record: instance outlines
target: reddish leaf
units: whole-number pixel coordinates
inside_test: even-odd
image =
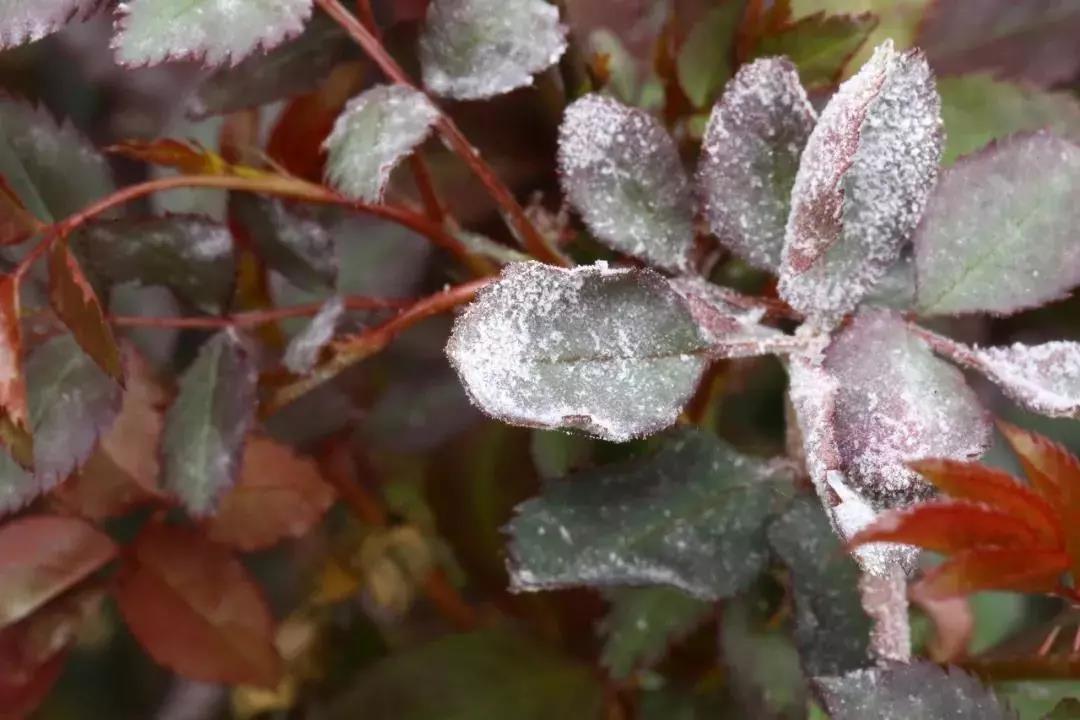
[[[168,138],[164,138],[151,141],[130,140],[108,147],[107,151],[129,158],[156,165],[174,168],[184,173],[197,174],[228,174],[231,166],[221,157],[198,144]]]
[[[274,622],[257,586],[237,558],[221,546],[211,542],[192,529],[152,523],[133,543],[118,578],[115,594],[122,615],[138,641],[155,660],[182,675],[200,681],[276,686],[281,674],[281,661],[274,647]]]
[[[123,372],[118,346],[101,304],[92,287],[64,240],[53,243],[49,259],[50,287],[50,302],[57,313],[82,348],[107,373],[123,385]]]
[[[1044,498],[1005,472],[976,463],[967,463],[945,459],[933,459],[913,462],[909,466],[943,492],[953,498],[983,503],[1024,521],[1039,534],[1040,538],[1049,546],[1059,547],[1063,540],[1057,512]]]
[[[966,655],[975,627],[975,618],[969,600],[965,597],[932,598],[915,594],[913,599],[934,623],[934,634],[928,643],[928,653],[932,661],[939,663],[948,663],[956,661]]]
[[[1024,522],[1006,513],[970,503],[947,501],[933,501],[915,505],[906,509],[887,512],[851,539],[851,546],[857,546],[872,542],[892,542],[913,545],[945,554],[949,554],[983,546],[1022,547],[1039,546],[1039,535]]]
[[[6,179],[0,176],[0,245],[11,245],[20,243],[43,228],[43,224],[27,210],[22,201],[10,186]]]
[[[20,311],[18,282],[11,276],[4,276],[0,281],[0,439],[15,459],[25,466],[32,464],[32,441],[29,431],[26,385],[22,359],[22,337],[19,319]]]
[[[246,443],[239,481],[222,499],[217,514],[208,522],[207,531],[212,539],[245,551],[252,551],[271,546],[284,538],[301,536],[316,524],[333,502],[334,494],[330,486],[324,481],[316,464],[311,460],[298,456],[291,448],[264,437],[252,436]]]
[[[1046,592],[1055,588],[1061,574],[1068,569],[1068,557],[1061,551],[1021,549],[989,548],[969,551],[954,556],[929,572],[910,589],[914,597],[931,600],[964,595],[987,590],[1006,590],[1030,592]]]
[[[110,538],[87,523],[77,519],[52,516],[29,516],[11,522],[0,528],[0,627],[27,617],[36,609],[86,578],[112,559],[116,553],[116,547]]]

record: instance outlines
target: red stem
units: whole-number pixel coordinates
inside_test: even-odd
[[[237,313],[230,316],[176,317],[112,316],[109,321],[118,326],[135,327],[214,329],[233,327],[250,327],[290,318],[313,316],[322,308],[323,303],[310,303],[301,305]],[[408,306],[409,301],[358,296],[343,297],[345,308],[352,310],[397,309]]]

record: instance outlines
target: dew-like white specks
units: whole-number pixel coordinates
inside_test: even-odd
[[[533,84],[532,76],[554,65],[567,49],[566,28],[560,23],[558,8],[544,0],[432,0],[420,41],[420,56],[424,85],[438,95],[465,100],[487,98]]]
[[[558,159],[563,189],[570,202],[581,215],[595,237],[616,251],[632,255],[661,268],[683,273],[691,271],[690,254],[693,248],[693,194],[673,140],[653,117],[641,110],[626,106],[608,97],[592,94],[578,100],[568,107],[560,129]]]
[[[400,85],[380,85],[366,91],[351,100],[336,121],[333,129],[323,145],[328,154],[327,177],[334,186],[349,197],[371,203],[380,203],[392,169],[427,137],[440,112],[422,92]]]
[[[8,48],[39,39],[58,30],[68,21],[85,17],[100,5],[99,0],[0,0],[0,48]]]
[[[1080,342],[1057,341],[1032,346],[1016,343],[1010,346],[978,349],[974,350],[975,366],[997,384],[1014,400],[1030,410],[1053,417],[1080,417]]]

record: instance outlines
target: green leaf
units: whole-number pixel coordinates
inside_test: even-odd
[[[917,662],[912,664],[893,664],[887,667],[856,671],[841,677],[821,678],[817,680],[832,720],[863,720],[871,718],[918,720],[1013,720],[1018,717],[974,677],[954,668],[945,670],[930,662]]]
[[[345,311],[345,304],[342,296],[334,296],[324,304],[303,330],[292,339],[287,347],[283,360],[285,367],[295,374],[305,374],[313,369],[323,348],[330,342]]]
[[[620,442],[670,426],[693,391],[705,365],[706,344],[685,303],[662,278],[649,270],[609,269],[606,265],[561,269],[533,262],[508,265],[498,281],[484,289],[456,322],[446,351],[474,401],[482,410],[506,422],[541,428],[577,428],[603,438]]]
[[[511,631],[493,629],[465,634],[450,635],[414,649],[398,652],[361,673],[344,696],[332,704],[326,715],[327,720],[350,720],[361,716],[366,720],[474,720],[504,718],[519,720],[550,720],[554,718],[599,718],[603,703],[603,690],[591,668],[556,654]]]
[[[111,427],[119,412],[122,398],[121,387],[101,369],[79,346],[72,335],[66,334],[51,340],[35,349],[30,355],[26,365],[30,419],[34,442],[34,466],[39,491],[46,491],[57,485],[86,461],[102,435]]]
[[[59,30],[69,22],[86,18],[101,5],[100,0],[6,0],[0,7],[0,49],[6,49],[39,39]]]
[[[765,524],[791,493],[791,475],[784,467],[741,455],[706,432],[686,429],[668,435],[655,455],[586,471],[549,484],[540,497],[522,504],[507,530],[512,535],[511,560],[512,585],[519,591],[580,585],[601,586],[661,584],[677,587],[700,599],[725,598],[748,586],[763,568],[767,554],[765,547]]]
[[[610,98],[590,93],[568,107],[560,129],[558,159],[563,190],[569,201],[582,215],[592,234],[614,250],[635,256],[655,265],[675,272],[689,273],[692,269],[694,203],[691,189],[674,142],[658,122],[642,110],[625,106]]]
[[[898,48],[910,48],[918,44],[914,42],[917,27],[931,0],[791,0],[792,14],[798,18],[824,11],[831,14],[855,14],[870,12],[877,16],[879,21],[867,40],[855,54],[845,71],[845,75],[852,75],[851,68],[860,66],[870,58],[875,47],[887,40],[892,40]]]
[[[917,278],[917,309],[925,315],[951,315],[976,312],[1010,314],[1060,298],[1080,282],[1080,246],[1075,241],[1075,230],[1080,224],[1080,209],[1076,191],[1080,184],[1080,146],[1044,132],[1010,138],[960,160],[944,174],[930,202],[915,238]]]
[[[233,0],[130,0],[119,5],[118,31],[112,42],[120,64],[136,66],[157,64],[168,60],[189,59],[201,60],[208,66],[212,67],[228,63],[235,64],[258,49],[268,50],[301,32],[312,11],[312,0],[246,0],[240,4]]]
[[[610,672],[614,679],[626,679],[637,667],[648,667],[662,658],[668,647],[705,622],[713,613],[713,604],[696,598],[676,589],[662,586],[653,588],[632,588],[613,591],[609,595],[612,604],[609,613],[600,626],[600,633],[606,638],[600,661]]]
[[[997,79],[987,75],[967,75],[940,78],[937,83],[942,102],[942,113],[946,134],[946,143],[943,159],[943,165],[951,165],[959,158],[983,147],[992,140],[1001,139],[1019,131],[1035,131],[1045,127],[1065,138],[1080,142],[1080,101],[1065,92],[1048,92]]]
[[[549,480],[563,476],[588,464],[592,457],[594,440],[586,435],[561,431],[533,430],[530,436],[530,454],[537,472],[542,479]]]
[[[371,203],[381,202],[392,169],[424,141],[439,116],[439,111],[423,93],[399,84],[373,87],[349,101],[323,145],[328,154],[327,177],[336,188],[351,198]]]
[[[180,379],[178,396],[166,414],[163,439],[164,483],[169,490],[177,495],[191,515],[202,516],[212,513],[221,496],[235,481],[247,432],[254,419],[257,373],[248,349],[234,331],[228,330],[215,335],[203,345],[197,357]]]
[[[557,62],[567,48],[566,28],[560,24],[558,9],[544,0],[431,0],[420,42],[420,57],[424,85],[438,95],[464,100],[487,98],[531,85],[533,75],[547,69]]]
[[[693,28],[680,49],[676,61],[676,72],[682,90],[696,107],[706,107],[727,80],[732,76],[731,62],[736,31],[744,9],[744,3],[737,0],[728,0],[722,4],[706,13]]]
[[[775,272],[779,269],[787,222],[791,207],[790,198],[801,154],[816,122],[816,115],[792,65],[784,59],[769,58],[758,60],[741,68],[713,109],[704,137],[697,182],[710,228],[722,244],[754,267]]]
[[[864,667],[873,663],[868,653],[872,621],[863,608],[858,587],[860,572],[855,562],[845,551],[817,500],[806,496],[796,502],[784,515],[771,524],[768,531],[769,543],[791,572],[795,606],[795,639],[806,673],[811,676],[833,675]]]
[[[78,211],[114,190],[109,168],[103,157],[69,124],[58,125],[46,111],[9,98],[0,98],[0,173],[23,204],[34,216],[45,222],[60,220]]]
[[[280,273],[297,287],[311,291],[327,290],[334,287],[338,271],[338,246],[340,215],[330,208],[318,208],[284,202],[278,199],[237,193],[230,200],[230,209],[235,220],[249,236],[261,257],[270,268]]]
[[[878,17],[870,12],[856,15],[828,15],[823,11],[803,18],[763,37],[756,50],[755,56],[786,56],[797,68],[803,84],[808,87],[817,88],[831,85],[838,81],[846,66],[856,52],[861,48],[878,24]]]
[[[212,313],[219,312],[227,306],[232,293],[236,268],[232,237],[227,227],[204,217],[178,215],[109,221],[94,221],[87,224],[72,238],[71,249],[97,287],[106,290],[115,284],[135,282],[143,286],[163,285],[200,310]]]

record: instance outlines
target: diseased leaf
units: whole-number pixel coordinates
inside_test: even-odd
[[[257,371],[249,350],[232,329],[216,335],[203,345],[198,356],[181,377],[178,396],[166,414],[163,439],[164,481],[166,488],[177,495],[191,515],[203,516],[213,512],[220,498],[235,481],[246,434],[254,419]]]
[[[971,351],[970,364],[1000,386],[1008,396],[1027,409],[1052,417],[1080,418],[1080,342],[1055,341],[1037,345],[1018,343],[1005,347],[976,348]]]
[[[59,30],[69,22],[84,19],[102,4],[99,0],[6,0],[0,7],[0,49],[6,49],[37,40]]]
[[[844,551],[827,517],[814,499],[804,498],[799,500],[783,515],[772,523],[768,531],[769,544],[791,571],[795,604],[795,638],[806,673],[811,676],[833,675],[870,665],[869,645],[872,622],[863,607],[858,587],[859,569],[854,560]]]
[[[790,61],[768,57],[743,66],[729,84],[720,100],[713,109],[704,137],[697,183],[711,229],[723,245],[753,266],[774,272],[779,271],[791,196],[800,157],[816,121],[816,115]]]
[[[338,272],[338,237],[342,235],[340,223],[335,222],[336,217],[327,209],[312,209],[299,205],[289,204],[277,199],[248,194],[236,194],[231,200],[230,209],[234,219],[244,227],[261,257],[270,268],[280,273],[296,286],[307,290],[316,291],[334,287]]]
[[[891,542],[913,545],[944,554],[951,554],[977,547],[987,546],[1021,548],[1039,546],[1040,534],[1024,521],[1008,513],[972,503],[952,500],[922,502],[908,508],[889,511],[878,518],[872,525],[858,533],[850,542],[854,546],[875,542]]]
[[[935,70],[944,76],[983,70],[994,71],[996,75],[1025,79],[1046,86],[1072,81],[1080,70],[1080,48],[1075,41],[1080,31],[1080,7],[1070,0],[1028,0],[1019,4],[1008,0],[982,0],[975,12],[960,3],[934,0],[928,5],[924,20],[920,23],[916,44],[925,50]]]
[[[0,439],[4,448],[23,465],[29,466],[32,462],[32,439],[29,433],[27,394],[22,355],[23,351],[20,318],[19,282],[11,275],[0,278]]]
[[[157,64],[169,60],[187,59],[200,60],[211,67],[228,63],[234,65],[258,49],[268,50],[301,32],[312,11],[312,0],[249,0],[239,3],[232,0],[130,0],[119,6],[120,14],[113,43],[120,64],[136,66]]]
[[[327,177],[336,188],[349,197],[371,203],[381,202],[393,168],[425,140],[440,115],[438,110],[422,92],[402,85],[376,85],[349,101],[323,145],[328,154]]]
[[[89,222],[72,238],[71,249],[97,287],[108,288],[115,284],[136,282],[143,286],[158,285],[167,287],[195,307],[210,313],[219,312],[229,304],[237,271],[232,238],[227,227],[204,217],[193,215],[174,215],[161,217]]]
[[[691,189],[673,140],[656,120],[642,110],[625,106],[610,98],[590,93],[567,107],[560,130],[558,156],[562,187],[569,201],[581,214],[593,235],[616,251],[626,253],[673,272],[689,273],[692,269],[694,203]]]
[[[981,148],[992,140],[1001,139],[1019,131],[1035,131],[1046,127],[1062,137],[1080,141],[1080,101],[1065,92],[1046,92],[1020,84],[997,79],[989,75],[977,74],[940,78],[937,83],[942,103],[942,115],[946,136],[946,145],[942,161],[945,166],[952,165],[958,158]]]
[[[896,53],[886,41],[856,75],[844,83],[825,108],[803,152],[792,195],[779,283],[780,295],[796,309],[821,324],[831,325],[853,309],[895,262],[918,221],[936,179],[942,143],[939,99],[927,64],[918,52]]]
[[[910,664],[895,663],[886,667],[860,670],[838,677],[825,677],[816,679],[832,720],[864,720],[869,717],[884,720],[934,720],[940,718],[960,720],[1017,720],[1016,716],[975,678],[956,668],[944,670],[934,663],[923,661]]]
[[[864,43],[878,24],[878,17],[871,13],[828,15],[822,11],[802,18],[762,37],[755,52],[755,56],[786,56],[798,69],[798,74],[805,86],[815,88],[831,85],[838,81],[847,64]]]
[[[424,85],[438,95],[464,100],[483,99],[531,85],[533,76],[555,64],[567,49],[566,28],[560,24],[558,9],[544,0],[431,0],[420,41],[420,58]]]
[[[534,263],[508,264],[499,281],[485,288],[457,320],[446,351],[475,403],[484,411],[507,422],[543,428],[577,428],[606,439],[622,441],[670,426],[692,393],[705,366],[706,344],[683,300],[656,273],[640,270],[614,270],[602,265],[566,270]]]
[[[37,609],[81,582],[102,567],[115,556],[117,549],[110,538],[87,523],[78,519],[44,515],[34,515],[16,519],[0,527],[0,628],[26,618]]]
[[[1074,240],[1074,230],[1080,222],[1080,205],[1076,201],[1076,188],[1080,186],[1080,146],[1044,132],[1012,137],[959,161],[945,173],[933,195],[915,237],[918,310],[927,315],[951,315],[975,312],[1009,314],[1059,298],[1080,282],[1080,246]]]
[[[1047,593],[1059,586],[1061,575],[1069,569],[1069,557],[1061,550],[1027,547],[1017,548],[981,547],[958,553],[925,574],[921,580],[911,587],[911,595],[934,600],[966,595],[989,590]]]
[[[304,374],[311,371],[316,364],[321,351],[332,339],[345,310],[344,299],[340,296],[334,296],[323,305],[307,326],[290,341],[283,359],[283,363],[287,369],[296,374]]]
[[[100,301],[65,240],[52,243],[49,258],[49,297],[51,305],[83,350],[107,373],[119,382],[123,383],[123,370],[117,343]]]
[[[143,648],[159,663],[193,680],[274,687],[281,677],[281,661],[275,649],[273,620],[258,588],[241,563],[224,548],[210,542],[193,529],[152,523],[141,532],[127,552],[113,591],[124,620]]]
[[[512,586],[520,591],[579,585],[616,586],[647,584],[669,584],[703,600],[729,597],[750,585],[767,561],[764,542],[765,524],[791,492],[791,476],[786,468],[738,454],[721,441],[701,431],[683,430],[668,437],[656,454],[618,465],[600,467],[549,484],[540,497],[522,504],[510,525]]]
[[[706,107],[732,74],[731,59],[733,55],[733,46],[739,22],[744,10],[743,2],[725,2],[705,13],[690,32],[679,51],[676,61],[676,68],[679,84],[689,100],[697,107]]]
[[[864,309],[827,349],[825,367],[838,381],[834,420],[841,467],[851,484],[880,507],[897,507],[927,495],[929,488],[905,462],[929,457],[963,459],[978,457],[988,446],[990,425],[986,414],[959,371],[935,357],[924,341],[910,332],[903,320],[887,311]]]
[[[223,497],[216,512],[207,524],[208,537],[216,541],[244,551],[254,551],[272,546],[282,539],[300,537],[311,529],[322,517],[334,500],[333,490],[323,479],[314,461],[296,454],[291,448],[264,437],[254,436],[246,443],[238,482]]]
[[[622,589],[610,593],[611,607],[607,616],[600,625],[599,631],[606,638],[600,661],[609,671],[614,679],[626,679],[637,667],[648,667],[662,658],[669,646],[705,622],[713,613],[713,605],[676,589],[662,587]]]

